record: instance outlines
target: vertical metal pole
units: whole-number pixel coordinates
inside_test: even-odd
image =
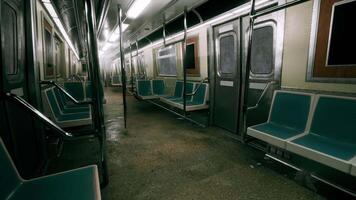
[[[129,47],[130,51],[130,63],[131,63],[130,67],[131,71],[130,69],[131,73],[130,71],[131,77],[131,92],[133,92],[133,88],[134,82],[133,78],[134,74],[133,71],[134,67],[133,66],[132,51],[131,42]]]
[[[121,66],[122,84],[123,99],[124,113],[124,126],[126,129],[127,125],[127,113],[126,94],[126,78],[125,61],[125,57],[124,53],[123,42],[122,21],[122,10],[120,5],[118,5],[118,9],[119,17],[118,15],[119,23],[120,41],[120,45],[119,43],[120,49],[120,56]]]
[[[139,50],[137,38],[135,42],[136,46],[136,53],[137,57],[136,58],[137,70],[136,74],[137,72],[140,76],[141,74],[138,72],[140,71],[140,67],[141,63],[139,65]]]
[[[93,91],[93,95],[92,100],[94,101],[93,106],[93,112],[94,124],[100,144],[102,170],[103,182],[102,180],[101,186],[103,187],[107,185],[109,180],[108,179],[107,166],[106,159],[105,146],[106,136],[104,123],[104,119],[102,109],[103,101],[101,94],[103,94],[103,89],[101,84],[100,75],[100,66],[98,54],[96,29],[95,28],[95,15],[93,11],[93,4],[92,0],[85,0],[86,18],[88,34],[87,37],[88,37],[89,65],[90,66],[89,70],[92,80]]]
[[[186,51],[187,33],[187,9],[185,6],[184,13],[184,30],[183,47],[183,54],[182,58],[183,62],[183,106],[184,116],[186,116],[186,83],[187,79],[186,72]]]
[[[244,81],[243,100],[243,129],[242,140],[244,141],[246,131],[247,127],[247,115],[248,109],[247,111],[248,105],[248,100],[249,82],[250,72],[251,68],[252,40],[254,26],[255,16],[254,18],[255,12],[255,0],[251,0],[251,8],[249,16],[250,18],[248,36],[247,56],[246,61],[246,67]]]

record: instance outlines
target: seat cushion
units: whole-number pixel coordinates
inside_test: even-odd
[[[285,148],[286,144],[286,139],[288,139],[294,137],[298,135],[303,134],[303,131],[294,129],[295,128],[288,127],[271,122],[267,122],[267,123],[260,124],[255,126],[249,127],[247,131],[247,134],[251,136],[267,142],[273,145],[283,148]]]
[[[293,143],[321,152],[343,160],[349,160],[355,156],[356,154],[356,146],[351,144],[336,141],[329,138],[324,137],[311,133],[309,134],[304,136],[300,138],[298,138],[292,141]]]
[[[321,163],[349,174],[351,167],[350,163],[348,162],[351,158],[355,156],[356,152],[356,146],[352,145],[353,144],[342,143],[332,139],[324,137],[311,133],[291,141],[287,143],[287,150],[310,159]]]
[[[80,199],[93,200],[100,199],[100,191],[98,178],[97,167],[95,166],[89,166],[83,168],[47,176],[26,181],[22,184],[10,198],[10,200],[30,199],[43,200],[76,200]]]

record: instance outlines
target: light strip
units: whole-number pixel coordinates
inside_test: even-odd
[[[118,25],[117,27],[113,33],[111,35],[109,39],[109,42],[115,42],[120,36],[120,30]],[[122,26],[122,32],[123,32],[130,26],[127,24],[123,23]]]
[[[193,31],[205,26],[210,25],[211,25],[224,19],[228,20],[228,18],[235,16],[232,14],[237,14],[242,13],[247,11],[251,8],[250,3],[246,3],[248,4],[243,5],[240,7],[231,11],[229,11],[211,19],[202,24],[197,24],[199,25],[194,26],[187,30],[187,33],[193,32]],[[163,39],[161,39],[140,49],[141,50],[155,46],[160,44],[163,43]],[[179,37],[184,35],[184,31],[177,33],[167,38],[166,37],[166,41]],[[271,0],[261,0],[257,2],[256,3],[255,5],[256,7],[268,2],[274,2]]]
[[[60,19],[57,14],[57,13],[52,4],[50,0],[42,0],[42,2],[44,5],[47,11],[50,15],[54,22],[64,38],[67,43],[75,55],[78,60],[80,59],[78,54],[75,49],[73,44],[66,31]]]
[[[148,5],[151,1],[152,0],[135,0],[127,12],[127,17],[130,18],[134,19],[137,18]]]

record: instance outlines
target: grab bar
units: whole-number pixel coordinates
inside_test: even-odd
[[[63,88],[53,81],[41,81],[40,84],[54,85],[52,86],[54,86],[67,96],[70,100],[76,104],[81,105],[86,105],[91,104],[94,102],[90,100],[80,101],[77,100],[71,95]]]
[[[248,109],[246,110],[252,110],[258,108],[259,105],[263,98],[267,92],[268,90],[271,86],[272,85],[276,83],[276,81],[270,81],[265,87],[257,102],[254,106],[246,108]]]
[[[2,95],[6,98],[5,99],[11,100],[17,103],[27,110],[31,112],[31,114],[32,114],[38,118],[47,125],[53,129],[63,137],[72,139],[73,137],[73,135],[71,133],[67,132],[61,128],[53,122],[38,110],[35,108],[25,100],[15,94],[9,93],[4,94],[6,95]]]

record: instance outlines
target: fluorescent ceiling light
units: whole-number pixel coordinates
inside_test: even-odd
[[[50,15],[57,27],[64,38],[68,45],[71,49],[75,55],[78,60],[80,59],[78,54],[74,47],[74,46],[65,29],[63,26],[63,25],[57,14],[57,13],[52,4],[50,0],[42,0],[42,2],[44,5],[46,9]]]
[[[115,42],[118,38],[119,40],[120,34],[120,30],[118,25],[117,27],[113,33],[111,35],[109,39],[109,42]],[[127,29],[129,25],[124,23],[122,25],[122,32],[123,32]]]
[[[147,6],[151,1],[152,0],[135,0],[127,12],[127,17],[129,18],[133,18],[133,19],[139,16],[141,13]]]

